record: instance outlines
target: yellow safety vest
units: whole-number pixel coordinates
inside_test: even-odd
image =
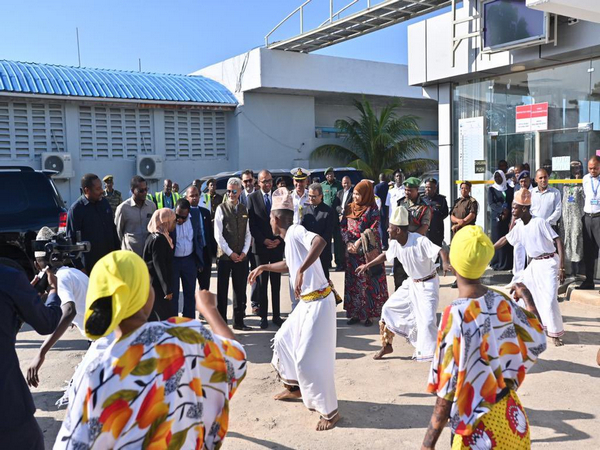
[[[157,205],[157,209],[159,209],[163,208],[164,198],[164,194],[161,190],[161,192],[157,192],[155,195],[155,201]],[[175,208],[175,204],[181,197],[178,193],[172,192],[173,204],[173,208]]]

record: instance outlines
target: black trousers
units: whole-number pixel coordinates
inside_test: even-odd
[[[270,279],[271,291],[272,315],[273,319],[280,317],[280,302],[281,274],[279,273],[265,271],[259,276],[255,292],[259,301],[259,315],[262,319],[266,319],[268,314],[268,301],[267,288]],[[283,260],[283,244],[280,244],[281,250],[271,251],[263,253],[256,253],[255,256],[257,266],[271,263],[275,263]]]
[[[595,263],[598,257],[598,253],[600,244],[600,216],[596,217],[592,217],[586,213],[583,218],[583,238],[584,256],[585,268],[586,282],[590,283],[594,283],[594,279]]]
[[[234,319],[234,324],[242,324],[247,301],[246,291],[248,272],[248,260],[236,263],[228,259],[219,259],[217,262],[217,308],[224,321],[227,322],[227,307],[229,280],[231,277],[234,294],[233,299]]]
[[[341,229],[339,220],[335,219],[334,221],[333,238],[333,246],[336,268],[343,268],[345,271],[346,261],[345,255],[346,248],[341,235]]]
[[[399,260],[396,258],[394,258],[394,264],[393,268],[394,272],[394,284],[395,288],[393,289],[397,290],[408,277],[408,276]]]
[[[251,286],[251,308],[259,308],[260,304],[257,288],[257,282]],[[256,262],[256,258],[253,252],[250,249],[247,255],[250,267],[250,271],[254,270],[257,266]]]
[[[205,247],[203,255],[204,263],[204,267],[202,271],[197,273],[197,278],[200,290],[210,290],[210,284],[212,268],[212,256],[209,251]]]
[[[44,438],[43,433],[34,416],[32,415],[14,428],[0,428],[0,432],[2,436],[2,449],[44,450]]]

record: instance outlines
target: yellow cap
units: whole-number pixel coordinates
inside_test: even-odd
[[[479,226],[466,226],[457,232],[452,239],[449,256],[451,265],[458,274],[467,279],[479,279],[485,271],[495,252],[492,242]]]
[[[148,299],[150,286],[150,278],[147,266],[143,259],[133,252],[119,250],[106,255],[97,262],[91,272],[86,299],[85,323],[92,313],[91,307],[97,299],[108,297],[112,297],[112,315],[110,324],[104,334],[97,336],[85,333],[91,339],[98,339],[111,333],[119,324],[123,320],[133,315],[144,307]]]

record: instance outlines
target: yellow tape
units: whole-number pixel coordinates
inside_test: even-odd
[[[581,179],[551,179],[547,181],[550,184],[580,184],[584,181]],[[494,181],[490,180],[457,180],[454,184],[459,185],[465,181],[469,181],[473,185],[490,184],[494,184]]]

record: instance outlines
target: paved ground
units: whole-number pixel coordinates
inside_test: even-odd
[[[275,329],[242,333],[238,337],[246,347],[249,359],[248,375],[232,402],[230,429],[224,448],[236,450],[281,449],[354,449],[419,448],[435,399],[424,392],[429,366],[411,361],[412,347],[398,339],[395,353],[385,361],[375,361],[370,358],[378,346],[377,327],[347,326],[344,311],[338,305],[338,331],[336,371],[336,384],[342,418],[337,429],[327,432],[312,431],[319,416],[306,410],[301,402],[283,403],[273,401],[272,396],[281,390],[270,367],[271,352],[270,345]],[[560,305],[566,326],[565,347],[549,348],[527,377],[519,394],[530,418],[534,448],[562,449],[566,448],[595,449],[600,448],[600,430],[598,418],[600,411],[600,369],[595,365],[596,353],[600,345],[600,308],[566,301]],[[70,330],[49,354],[41,374],[41,386],[32,392],[38,409],[36,416],[45,434],[47,448],[51,448],[65,411],[57,410],[53,403],[62,395],[62,389],[88,345],[75,330]],[[17,347],[24,372],[43,339],[34,332],[25,330],[19,334]],[[449,286],[453,278],[442,278],[440,311],[457,295]],[[291,310],[287,289],[282,289],[283,311]],[[450,436],[446,428],[437,448],[447,448]],[[333,273],[332,277],[336,286],[343,287],[343,274]],[[247,322],[252,326],[259,326],[256,317],[250,317]],[[500,277],[496,281],[503,285],[507,280]]]

